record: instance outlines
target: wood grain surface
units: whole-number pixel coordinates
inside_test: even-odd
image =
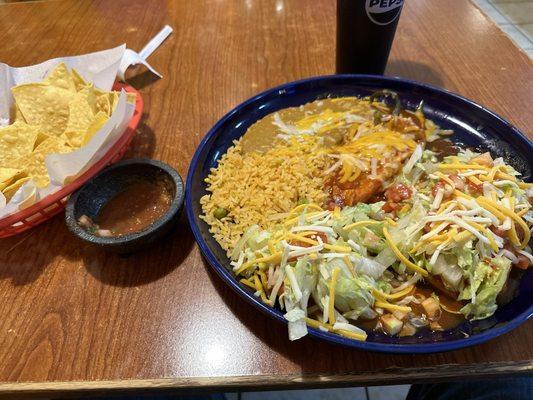
[[[288,341],[285,326],[264,316],[240,300],[204,262],[183,217],[177,231],[154,248],[127,258],[103,253],[77,241],[68,231],[60,215],[47,223],[20,236],[0,240],[0,383],[0,395],[7,397],[48,393],[60,396],[87,390],[170,387],[214,389],[377,384],[460,378],[533,372],[533,331],[531,322],[496,340],[464,350],[430,355],[387,355],[342,348],[308,338],[292,343]],[[151,157],[169,163],[185,176],[192,153],[207,130],[232,107],[262,90],[295,79],[334,72],[335,4],[334,0],[221,0],[217,1],[64,0],[0,5],[0,61],[16,66],[30,65],[57,56],[81,54],[125,43],[137,51],[167,22],[176,31],[148,61],[165,76],[161,81],[137,66],[129,71],[129,83],[140,90],[145,102],[145,113],[127,156]],[[402,14],[387,73],[438,85],[479,102],[506,118],[532,137],[533,72],[531,62],[483,13],[467,0],[430,1],[408,0]]]

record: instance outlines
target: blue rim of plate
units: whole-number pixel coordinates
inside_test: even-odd
[[[515,127],[492,111],[464,97],[444,89],[438,88],[434,86],[398,77],[391,77],[371,75],[326,75],[308,78],[283,84],[262,92],[243,102],[227,113],[211,128],[202,140],[197,148],[190,164],[187,176],[185,200],[187,215],[194,236],[204,257],[222,279],[241,297],[264,313],[286,324],[283,314],[280,310],[266,305],[236,280],[233,274],[217,258],[203,236],[198,223],[203,223],[194,212],[192,188],[200,157],[206,145],[216,137],[221,127],[244,108],[255,103],[259,104],[270,96],[281,95],[301,86],[323,82],[340,80],[356,87],[366,80],[385,87],[401,84],[432,92],[457,103],[461,103],[466,106],[473,107],[496,121],[511,134],[524,147],[529,154],[533,154],[533,143]],[[449,351],[480,344],[497,337],[514,329],[533,316],[533,304],[530,304],[526,309],[501,325],[492,327],[464,338],[427,343],[414,344],[396,343],[384,343],[368,341],[363,342],[347,338],[331,333],[308,327],[309,335],[329,342],[363,350],[391,353],[398,353],[419,354]],[[523,275],[523,279],[533,277],[530,269],[527,277]],[[531,171],[531,161],[528,161],[529,171]],[[324,94],[329,92],[325,89]]]

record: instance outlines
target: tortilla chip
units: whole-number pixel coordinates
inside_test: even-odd
[[[0,167],[0,184],[10,181],[20,170],[18,169],[10,168],[6,168]]]
[[[34,181],[37,187],[41,188],[46,186],[50,183],[50,179],[48,173],[45,162],[45,157],[50,154],[67,153],[74,150],[66,144],[61,138],[55,137],[50,137],[42,142],[39,146],[36,147],[34,152],[30,156],[26,157],[24,164],[28,174]]]
[[[69,103],[69,117],[65,131],[65,133],[69,131],[85,131],[91,123],[94,118],[94,115],[92,110],[84,95],[78,93]]]
[[[25,183],[31,179],[30,177],[25,177],[16,181],[4,189],[2,192],[5,197],[8,203],[11,199],[20,188]]]
[[[50,137],[41,143],[35,148],[34,152],[46,152],[47,154],[56,153],[61,153],[68,152],[69,149],[72,150],[65,142],[63,139],[56,137]],[[66,150],[68,151],[61,151]]]
[[[14,168],[1,168],[0,166],[0,191],[4,190],[7,187],[15,181],[21,178],[26,174],[23,170]]]
[[[34,145],[34,149],[38,146],[45,140],[51,137],[51,136],[48,135],[39,131],[37,135],[37,137]],[[66,141],[66,138],[65,139]]]
[[[84,87],[85,87],[89,85],[84,79],[78,72],[77,70],[73,69],[71,71],[71,75],[77,92],[81,91]]]
[[[59,63],[56,67],[52,72],[50,72],[43,82],[44,83],[66,90],[70,92],[76,92],[76,88],[75,83],[66,66],[64,63]]]
[[[90,87],[85,88],[74,97],[69,104],[69,120],[65,131],[63,135],[72,147],[79,148],[82,144],[87,130],[93,121],[94,119],[94,113],[87,99],[89,97],[94,97],[94,93]]]
[[[10,111],[10,119],[11,123],[18,122],[16,121],[26,122],[20,110],[16,104],[15,103],[11,106]]]
[[[0,127],[0,165],[3,167],[12,167],[11,163],[18,158],[28,156],[33,150],[38,133],[38,127],[29,125],[20,121],[18,121],[13,124],[4,127]]]
[[[66,141],[71,147],[75,149],[80,148],[83,144],[86,133],[86,130],[81,131],[79,130],[77,131],[66,131],[64,135]]]
[[[93,89],[96,96],[97,97],[104,95],[107,95],[108,92],[106,91],[104,91],[93,85]]]
[[[118,106],[119,96],[119,92],[115,91],[108,92],[110,104],[110,114],[112,114],[116,108],[117,104]]]
[[[97,96],[96,101],[96,107],[97,111],[103,111],[107,116],[111,115],[111,107],[109,99],[109,96],[107,92],[103,93],[105,94],[99,95]]]
[[[57,87],[40,83],[42,84],[24,84],[12,88],[12,93],[19,108],[28,124],[40,126],[40,131],[50,136],[60,136],[65,130],[68,123],[69,113],[69,103],[73,97],[73,93]]]
[[[108,121],[109,117],[107,114],[102,111],[99,111],[94,118],[93,122],[91,124],[87,130],[84,137],[82,145],[84,146],[85,145],[89,143],[89,142],[92,138],[105,124]]]
[[[94,85],[91,83],[83,88],[78,92],[79,94],[84,96],[87,102],[91,108],[93,115],[97,113],[98,111],[96,105],[96,100],[97,96],[95,92]]]

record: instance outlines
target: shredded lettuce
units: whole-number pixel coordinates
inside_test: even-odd
[[[299,339],[304,336],[308,334],[307,325],[305,319],[306,314],[305,311],[294,305],[290,300],[286,298],[285,301],[285,305],[287,312],[284,316],[288,322],[288,328],[289,340],[293,341]]]
[[[394,264],[397,260],[397,258],[393,251],[388,247],[386,247],[374,258],[374,262],[375,261],[386,267],[388,267]]]
[[[465,316],[471,319],[483,319],[492,315],[497,309],[496,299],[503,287],[507,279],[511,265],[511,261],[503,257],[496,257],[491,260],[491,264],[483,263],[479,263],[473,275],[473,280],[470,285],[470,287],[465,289],[470,295],[471,301],[460,310]],[[462,292],[460,297],[464,296]]]
[[[442,254],[437,257],[436,263],[432,267],[431,273],[435,275],[440,275],[444,282],[449,286],[456,290],[458,290],[462,281],[464,272],[458,265],[457,261],[457,257],[451,254]]]
[[[364,257],[360,257],[356,266],[357,274],[366,275],[372,278],[377,279],[381,277],[383,273],[388,267],[372,259]]]
[[[354,316],[363,312],[369,305],[373,305],[374,299],[371,293],[373,286],[371,283],[372,281],[363,276],[353,277],[339,276],[335,288],[335,307],[342,312],[352,311],[352,319],[355,319]]]
[[[230,258],[234,261],[238,259],[240,253],[243,249],[245,245],[246,245],[249,238],[258,233],[260,229],[258,225],[252,225],[251,227],[246,230],[242,236],[236,244],[233,250],[230,255]]]
[[[260,250],[261,249],[267,245],[269,238],[270,240],[271,234],[267,231],[260,231],[258,232],[254,232],[254,233],[250,235],[250,237],[247,242],[248,246],[254,251]]]

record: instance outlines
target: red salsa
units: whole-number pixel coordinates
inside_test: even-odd
[[[172,200],[170,191],[165,181],[160,179],[152,182],[148,181],[140,181],[130,186],[110,200],[103,208],[99,214],[97,222],[100,229],[111,231],[113,236],[119,236],[139,232],[147,228],[166,213],[170,206]]]

